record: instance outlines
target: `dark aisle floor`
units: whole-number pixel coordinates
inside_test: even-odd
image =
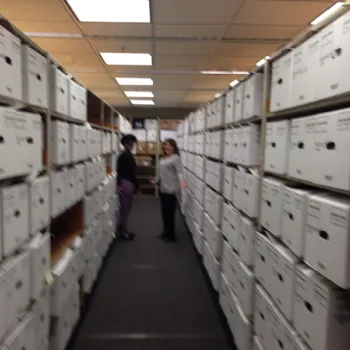
[[[178,243],[168,244],[158,241],[157,236],[162,230],[157,199],[141,198],[136,200],[130,222],[131,229],[138,235],[134,243],[119,243],[114,246],[90,304],[89,310],[79,330],[72,348],[76,350],[194,350],[226,350],[231,348],[226,336],[222,322],[203,273],[188,236],[182,219],[179,213],[177,220]]]

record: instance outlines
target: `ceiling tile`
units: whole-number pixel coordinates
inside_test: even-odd
[[[157,89],[171,89],[175,90],[180,89],[187,89],[192,83],[196,77],[197,76],[191,75],[154,75],[153,80],[154,78],[154,88]]]
[[[293,37],[302,30],[303,26],[287,26],[265,25],[232,25],[229,29],[224,38],[233,39],[285,39],[289,39]]]
[[[174,99],[178,100],[182,98],[184,95],[186,90],[172,90],[168,91],[162,90],[155,90],[154,93],[156,99]]]
[[[202,75],[198,77],[192,85],[191,88],[193,90],[210,89],[220,91],[224,90],[228,88],[230,82],[237,78],[238,77],[230,75],[220,76],[206,75]]]
[[[168,69],[187,70],[191,69],[200,70],[204,61],[208,60],[206,56],[155,56],[154,61],[155,69]]]
[[[77,25],[73,21],[69,22],[58,22],[54,21],[50,22],[34,21],[13,21],[13,24],[20,29],[24,33],[32,32],[39,33],[52,33],[77,34],[81,34],[81,31]]]
[[[32,37],[31,39],[42,48],[48,52],[52,54],[58,53],[61,54],[93,54],[94,52],[89,44],[87,40],[83,39],[67,38],[63,39],[64,38],[44,38]]]
[[[222,70],[237,70],[250,71],[252,67],[254,67],[256,62],[261,59],[261,56],[243,57],[229,57],[213,56],[210,60],[208,64],[210,65],[210,69],[215,70],[213,69]]]
[[[119,98],[124,98],[125,96],[118,86],[114,86],[116,87],[112,89],[100,88],[93,88],[91,89],[93,93],[94,93],[103,99],[109,99],[116,98],[121,99]]]
[[[155,33],[156,37],[164,38],[168,37],[181,38],[201,38],[216,39],[220,37],[225,30],[226,26],[222,25],[155,25]]]
[[[16,0],[0,0],[1,14],[6,18],[11,21],[59,21],[57,22],[65,21],[70,22],[72,18],[71,16],[60,1],[61,0]]]
[[[268,1],[258,1],[248,0],[244,5],[235,20],[235,24],[247,24],[270,25],[281,25],[292,26],[290,25],[302,26],[307,24],[314,18],[320,14],[329,7],[330,2],[318,1]]]
[[[121,40],[93,39],[91,41],[97,52],[101,52],[130,53],[152,53],[152,40],[147,41],[125,40]]]
[[[116,86],[116,82],[107,74],[103,73],[75,73],[74,76],[79,80],[88,88],[112,88]]]
[[[81,28],[86,35],[96,35],[120,37],[152,37],[152,24],[127,23],[80,23]]]
[[[203,0],[199,1],[179,0],[152,0],[153,8],[153,20],[156,25],[163,24],[229,24],[234,15],[239,8],[243,0],[220,0],[220,3],[216,0]]]
[[[113,75],[116,75],[121,76],[124,74],[132,74],[138,77],[142,77],[138,75],[142,75],[146,74],[151,75],[153,71],[151,66],[116,66],[108,65],[110,66],[105,66],[109,72]]]
[[[215,55],[222,56],[239,56],[237,57],[261,56],[263,57],[275,51],[284,44],[282,42],[274,43],[272,44],[255,42],[257,43],[251,43],[237,42],[231,43],[225,42],[218,44],[215,51]]]
[[[160,41],[156,43],[156,55],[174,55],[178,56],[189,55],[187,56],[194,55],[208,55],[214,44],[214,42],[194,42],[196,41],[190,42],[170,42]]]
[[[98,57],[96,55],[84,54],[54,54],[53,57],[64,67],[71,73],[80,72],[80,73],[88,71],[91,72],[104,72],[104,68]]]

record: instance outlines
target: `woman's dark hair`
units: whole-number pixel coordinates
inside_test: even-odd
[[[180,155],[180,153],[177,143],[174,139],[168,138],[170,139],[166,139],[163,143],[163,145],[166,143],[168,143],[173,147],[174,151],[175,154]]]
[[[126,134],[128,135],[123,135],[121,139],[121,143],[124,147],[125,144],[131,143],[135,143],[137,142],[137,138],[134,135],[130,134]]]

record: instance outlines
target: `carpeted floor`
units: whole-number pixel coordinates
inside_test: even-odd
[[[108,259],[90,303],[89,309],[82,324],[79,328],[71,348],[75,350],[193,350],[226,350],[234,348],[225,329],[225,325],[217,307],[205,276],[191,243],[180,214],[177,218],[178,243],[164,243],[156,238],[162,230],[158,200],[151,198],[139,198],[135,202],[129,227],[137,234],[136,242],[122,242],[115,245]]]

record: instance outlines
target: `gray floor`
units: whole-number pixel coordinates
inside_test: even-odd
[[[135,201],[130,227],[137,235],[136,242],[122,242],[115,245],[107,261],[90,304],[88,311],[72,345],[72,350],[183,350],[224,350],[233,348],[230,340],[227,336],[222,318],[215,303],[207,281],[191,243],[180,214],[177,218],[178,243],[164,243],[156,239],[162,229],[159,213],[159,202],[152,198],[140,198]]]

